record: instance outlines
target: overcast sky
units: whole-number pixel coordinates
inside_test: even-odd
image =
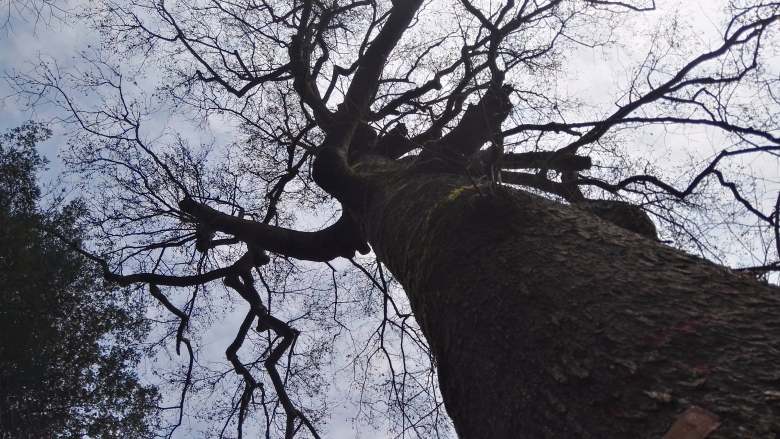
[[[29,0],[8,0],[0,2],[5,7],[0,19],[8,18],[8,22],[0,34],[0,66],[4,72],[11,70],[27,71],[39,58],[54,59],[64,71],[78,63],[76,56],[78,52],[97,40],[97,36],[85,26],[70,26],[67,21],[57,19],[62,13],[55,10],[52,18],[48,9],[43,9],[43,17],[37,18],[29,9],[8,7],[13,3],[23,3]],[[606,52],[601,50],[582,50],[573,58],[578,68],[570,70],[569,81],[573,94],[592,101],[602,100],[609,101],[619,84],[624,84],[626,70],[644,55],[646,39],[636,38],[632,41],[624,41],[625,47]],[[658,11],[631,20],[644,27],[635,29],[638,35],[656,25],[658,20],[676,13],[686,22],[695,27],[703,40],[710,40],[721,32],[723,0],[657,0]],[[15,99],[7,82],[3,80],[0,84],[0,131],[14,127],[27,120],[52,121],[62,114],[44,107],[27,108]],[[62,138],[56,137],[41,147],[47,157],[56,161],[57,145]],[[62,5],[62,10],[72,10],[85,0],[60,0],[57,4]],[[66,129],[55,127],[55,133],[62,134]]]
[[[97,39],[85,26],[73,27],[57,20],[36,23],[29,15],[15,13],[13,11],[5,31],[0,31],[0,65],[4,72],[15,70],[25,71],[40,58],[54,59],[64,70],[75,66],[77,53]],[[565,86],[574,94],[584,99],[609,106],[619,83],[625,84],[627,70],[643,56],[646,49],[643,38],[629,38],[623,42],[624,47],[608,51],[584,49],[575,54]],[[659,0],[659,12],[644,15],[633,24],[637,27],[624,30],[624,36],[630,36],[632,30],[639,37],[663,18],[677,11],[685,22],[693,26],[702,39],[709,40],[721,32],[722,16],[720,12],[723,2],[714,0]],[[60,114],[47,107],[28,109],[13,96],[12,89],[3,80],[0,84],[0,131],[14,127],[29,119],[55,122]],[[203,340],[206,356],[213,356],[215,360],[223,358],[225,348],[230,342],[245,311],[241,309],[227,315],[223,322],[216,324]],[[353,430],[348,420],[355,408],[346,404],[334,410],[330,431],[325,437],[362,437],[366,438],[381,437],[380,433],[366,427],[362,427],[362,436]],[[52,171],[44,177],[50,180],[62,167],[56,156],[65,136],[70,128],[54,124],[55,137],[41,146],[41,152],[52,161]],[[219,141],[230,137],[230,126],[216,122],[210,126],[209,134]],[[197,437],[201,426],[197,420],[190,419],[177,437]],[[338,393],[344,383],[335,383],[333,400],[339,399]]]

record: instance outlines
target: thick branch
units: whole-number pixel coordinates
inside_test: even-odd
[[[376,154],[393,159],[396,159],[409,152],[420,147],[420,145],[409,139],[407,130],[404,124],[398,124],[391,130],[377,141],[374,150]]]
[[[348,207],[357,208],[362,201],[362,196],[357,179],[348,164],[349,145],[356,130],[367,115],[388,56],[404,33],[421,4],[421,0],[396,0],[386,23],[358,62],[359,66],[345,96],[344,101],[335,117],[334,123],[326,127],[327,136],[313,165],[313,178],[318,185]]]
[[[568,155],[558,156],[553,152],[548,152],[505,153],[502,162],[502,168],[507,169],[521,169],[538,168],[558,170],[572,170],[577,171],[589,169],[592,165],[591,157],[576,155]]]
[[[406,30],[417,10],[422,4],[422,0],[396,0],[388,20],[376,38],[371,44],[364,55],[359,61],[359,66],[345,96],[345,111],[352,116],[364,118],[374,97],[382,73],[384,69],[387,58]]]
[[[353,257],[355,250],[365,253],[369,250],[366,244],[359,238],[356,227],[351,219],[344,215],[334,224],[322,230],[314,232],[303,232],[272,226],[249,220],[232,216],[197,202],[188,196],[179,203],[179,207],[185,212],[195,217],[200,222],[205,222],[215,230],[235,236],[251,246],[255,246],[290,257],[304,260],[317,261],[329,261],[338,257]]]
[[[470,105],[456,127],[429,148],[435,151],[445,149],[465,156],[469,156],[477,151],[487,142],[501,135],[501,123],[505,120],[512,108],[509,96],[512,90],[508,85],[501,87],[490,87],[486,93],[476,105]]]

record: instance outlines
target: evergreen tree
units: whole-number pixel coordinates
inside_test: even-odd
[[[0,136],[0,396],[0,437],[25,438],[81,438],[150,437],[150,427],[155,424],[157,388],[141,384],[134,370],[139,358],[136,340],[143,340],[147,329],[139,308],[121,307],[123,290],[106,288],[99,272],[86,259],[49,231],[71,240],[79,240],[83,236],[77,224],[84,211],[77,201],[59,210],[46,211],[39,205],[41,194],[35,175],[47,162],[35,150],[36,144],[50,136],[50,131],[40,124],[29,123]]]

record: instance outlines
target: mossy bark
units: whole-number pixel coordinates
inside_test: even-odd
[[[780,290],[612,225],[584,211],[509,188],[477,188],[465,177],[406,172],[373,176],[381,180],[361,217],[370,245],[407,291],[415,315],[435,354],[445,404],[461,438],[660,438],[668,431],[680,413],[695,405],[719,415],[721,425],[709,438],[780,438]]]

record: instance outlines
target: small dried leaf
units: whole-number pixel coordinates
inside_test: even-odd
[[[700,407],[692,406],[681,415],[662,439],[705,439],[721,425],[718,416]]]

